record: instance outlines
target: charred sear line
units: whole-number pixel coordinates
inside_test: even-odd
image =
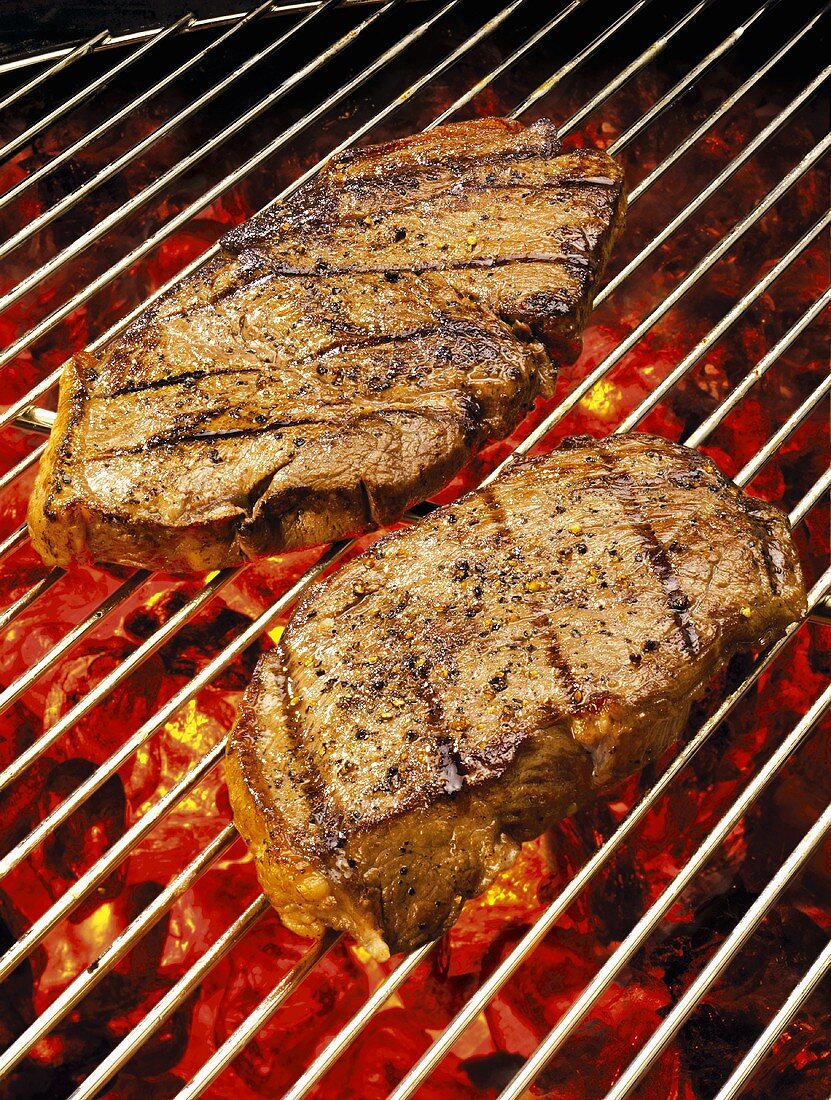
[[[565,253],[530,252],[522,254],[497,257],[477,257],[449,262],[435,261],[416,264],[388,265],[356,265],[336,266],[321,262],[309,267],[300,267],[275,263],[271,269],[273,274],[283,277],[325,277],[347,275],[370,275],[375,274],[395,277],[406,274],[418,275],[433,272],[440,273],[472,269],[488,269],[516,264],[543,263],[555,265],[569,264],[588,268],[590,262],[587,256],[576,251]]]
[[[319,768],[315,752],[308,745],[302,730],[302,719],[298,711],[298,704],[288,667],[288,652],[279,643],[277,649],[280,665],[278,684],[282,692],[283,710],[286,720],[286,727],[296,763],[297,775],[302,777],[300,784],[308,802],[311,821],[320,828],[323,844],[326,850],[333,851],[343,846],[346,836],[343,817],[334,804]]]
[[[617,468],[615,457],[606,448],[599,448],[604,463],[610,474],[606,484],[620,503],[634,531],[644,546],[646,557],[661,585],[668,608],[674,619],[688,652],[693,656],[697,656],[700,650],[700,641],[695,624],[689,612],[689,599],[683,591],[666,549],[649,522],[641,513],[637,499],[637,490],[629,474]]]
[[[759,546],[772,594],[778,597],[784,591],[786,584],[786,566],[783,554],[771,537],[769,529],[760,515],[753,507],[750,500],[739,492],[738,499],[741,508],[747,518]]]
[[[208,378],[232,376],[244,374],[260,374],[262,370],[258,367],[242,368],[230,368],[232,369],[213,368],[209,370],[199,369],[147,382],[138,382],[119,387],[102,396],[112,398],[124,396],[181,385],[186,387],[190,384],[198,382]]]

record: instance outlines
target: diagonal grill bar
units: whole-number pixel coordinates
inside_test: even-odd
[[[0,160],[7,159],[26,145],[50,126],[104,87],[126,69],[137,62],[160,43],[186,27],[195,17],[188,13],[160,31],[137,49],[131,52],[91,82],[85,85],[75,93],[16,137],[5,143],[0,149]]]
[[[708,835],[670,884],[653,904],[525,1064],[499,1096],[498,1100],[517,1100],[533,1082],[618,974],[628,964],[687,886],[729,835],[758,796],[781,768],[809,736],[831,706],[831,684],[821,694]]]
[[[97,46],[110,38],[109,30],[103,30],[65,54],[51,66],[37,74],[24,84],[13,90],[0,101],[0,111],[3,111],[47,81],[51,77],[94,50]]]
[[[831,971],[831,942],[829,942],[807,972],[788,997],[782,1007],[733,1072],[714,1100],[734,1100],[743,1091],[744,1087],[781,1035],[790,1024],[817,987]]]
[[[831,831],[831,806],[827,808],[795,848],[744,915],[677,1002],[671,1011],[608,1093],[604,1100],[623,1100],[642,1079],[666,1047],[689,1018],[700,1000],[721,975],[748,940],[769,910]]]
[[[269,12],[272,6],[272,0],[266,1],[235,22],[228,30],[197,53],[165,76],[91,130],[86,132],[78,139],[0,196],[0,210],[47,175],[53,172],[64,163],[120,122],[129,117],[180,77],[197,66],[210,54],[224,44],[253,21]],[[75,191],[75,201],[80,197]]]

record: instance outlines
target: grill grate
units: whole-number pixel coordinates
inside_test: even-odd
[[[0,357],[6,368],[272,157],[344,104],[375,77],[382,77],[464,8],[464,0],[424,6],[419,19],[382,49],[385,20],[401,15],[402,0],[361,7],[346,32],[85,232],[0,295],[0,312],[11,310],[181,178],[232,136],[299,89],[308,89],[323,69],[358,42],[370,52],[367,62],[236,167],[9,344]],[[638,802],[441,1032],[391,1094],[397,1100],[414,1094],[580,895],[630,838],[705,744],[792,642],[802,623],[757,663],[689,740]],[[824,717],[831,702],[831,687],[820,694],[741,792],[534,1052],[507,1083],[499,1100],[520,1097],[569,1038],[759,797]],[[147,65],[156,47],[186,32],[218,33],[182,62],[0,197],[1,211],[101,136],[112,132],[146,102],[267,18],[269,2],[247,14],[202,22],[189,15],[151,33],[120,38],[116,45],[136,48],[78,88],[0,149],[0,160],[15,153],[134,64]],[[307,585],[350,552],[351,543],[330,548],[24,837],[0,858],[0,878],[8,875],[46,841],[177,714],[283,616]],[[800,181],[824,162],[831,140],[827,135],[805,154],[748,214],[740,218],[615,347],[489,472],[488,482],[511,457],[539,445]],[[291,6],[298,19],[230,72],[0,245],[1,258],[32,241],[245,77],[250,70],[312,30],[327,26],[338,0]],[[0,1056],[0,1075],[7,1074],[47,1036],[230,848],[237,834],[227,825]],[[631,1093],[830,830],[831,811],[826,810],[797,846],[620,1077],[608,1096],[620,1100]],[[522,99],[512,114],[521,118],[628,32],[640,34],[640,51],[561,125],[565,136],[573,132],[635,77],[649,70],[674,41],[683,42],[714,3],[700,0],[653,40],[642,24],[650,0],[637,0]],[[6,979],[222,761],[224,742],[215,744],[40,916],[0,958],[0,978]],[[0,791],[13,786],[58,742],[216,597],[241,571],[229,568],[216,574],[0,773]],[[133,1057],[269,908],[261,896],[252,902],[72,1094],[91,1098]],[[767,150],[770,143],[823,88],[831,73],[829,64],[811,80],[612,278],[595,302],[599,308],[739,172]],[[614,429],[628,432],[641,424],[787,270],[828,232],[831,209],[827,209]],[[468,33],[431,68],[418,53],[419,75],[280,192],[275,202],[292,193],[328,159],[372,133],[485,43],[493,43],[528,6],[528,0],[514,0]],[[697,125],[631,192],[635,214],[656,183],[780,63],[793,59],[824,24],[829,4],[792,28],[791,35]],[[191,1079],[179,1097],[200,1096],[342,938],[330,932],[302,958]],[[285,1096],[291,1100],[307,1095],[437,946],[429,944],[398,964],[340,1032],[318,1054]],[[68,651],[156,578],[140,570],[120,582],[104,600],[0,693],[0,714],[22,698]],[[692,86],[733,52],[754,25],[765,26],[776,4],[767,1],[746,17],[626,129],[609,150],[620,154],[658,122]],[[431,120],[429,129],[471,106],[505,74],[515,75],[525,59],[597,0],[574,0],[503,51],[501,60]],[[823,315],[831,299],[828,288],[813,302],[684,441],[701,447],[789,348]],[[719,1099],[736,1096],[831,967],[829,949],[824,950],[719,1093]],[[745,462],[734,481],[748,486],[831,391],[828,377],[811,391],[762,448]],[[103,33],[74,49],[41,56],[54,64],[6,96],[3,106],[14,104],[114,43]],[[48,431],[51,415],[35,403],[54,390],[59,372],[55,369],[9,406],[0,424]],[[56,568],[41,578],[0,613],[0,630],[10,627],[64,575]],[[789,513],[796,528],[829,491],[831,474],[827,469]],[[89,345],[99,349],[182,275],[181,271]],[[38,461],[42,443],[11,467],[0,486],[11,486]],[[819,614],[831,588],[831,567],[815,581],[808,603]],[[25,545],[25,527],[18,527],[0,547],[1,560]],[[182,268],[187,273],[218,250],[214,245]]]

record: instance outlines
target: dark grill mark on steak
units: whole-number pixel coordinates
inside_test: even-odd
[[[751,498],[745,498],[742,503],[743,508],[756,536],[766,570],[772,593],[777,596],[782,593],[786,580],[785,561],[780,549],[771,540],[767,527],[754,509]]]
[[[633,529],[643,543],[648,560],[660,582],[666,598],[667,607],[672,615],[686,647],[692,656],[699,652],[700,640],[693,620],[689,612],[690,601],[681,586],[665,547],[657,536],[653,527],[640,513],[636,489],[629,474],[618,471],[614,456],[609,450],[601,445],[598,449],[611,476],[605,483],[612,491],[621,504]]]
[[[578,252],[564,253],[529,253],[513,256],[483,256],[447,263],[428,261],[417,264],[385,265],[351,265],[337,267],[329,264],[313,269],[276,264],[272,270],[276,277],[334,277],[354,275],[399,275],[406,274],[419,275],[427,273],[444,273],[479,268],[495,268],[528,263],[563,264],[589,267],[589,259]]]

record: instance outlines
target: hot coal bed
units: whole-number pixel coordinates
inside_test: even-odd
[[[3,852],[9,852],[319,559],[319,550],[270,558],[225,578],[137,577],[125,569],[78,568],[52,578],[24,538],[12,539],[0,575],[0,607],[13,607],[0,648],[0,767],[6,768],[145,644],[142,659],[1,793]],[[222,766],[201,764],[226,735],[258,656],[278,638],[287,611],[165,720],[107,780],[0,881],[4,953],[195,767],[199,775],[119,863],[65,913],[6,978],[0,1005],[0,1047],[12,1043],[229,825]],[[828,683],[830,630],[817,617],[801,629],[463,1035],[417,1092],[427,1100],[497,1096]],[[792,756],[538,1078],[534,1093],[559,1100],[602,1097],[727,936],[828,802],[831,776],[827,720]],[[678,748],[525,848],[513,869],[466,909],[456,927],[413,971],[310,1092],[315,1097],[385,1098],[660,775]],[[27,346],[3,366],[2,400],[10,405],[344,140],[503,9],[461,2],[362,84]],[[260,895],[252,863],[240,841],[232,839],[163,911],[131,948],[31,1049],[0,1087],[8,1097],[67,1097]],[[638,1098],[704,1100],[713,1096],[829,940],[831,869],[827,845],[810,860],[636,1089]],[[228,29],[224,26],[174,34],[0,164],[0,238],[10,239],[302,17],[257,19],[111,129],[3,205],[4,195]],[[601,301],[575,361],[562,367],[555,398],[536,407],[511,440],[488,447],[439,497],[447,502],[474,485],[572,392],[828,132],[828,89],[822,84],[709,199]],[[538,447],[549,450],[568,434],[610,434],[828,209],[828,158],[807,171],[554,426]],[[0,344],[6,349],[344,83],[441,10],[427,0],[390,11],[278,102],[0,314]],[[597,94],[684,14],[673,5],[646,4],[531,104],[522,121],[546,115],[561,125],[581,112],[565,143],[609,148],[755,8],[711,3],[604,98]],[[121,1098],[174,1096],[310,949],[265,908],[99,1094]],[[0,295],[8,293],[363,19],[370,9],[331,10],[63,214],[11,250],[0,266]],[[820,73],[827,20],[820,20],[635,201],[606,280],[613,279]],[[205,1093],[237,1099],[282,1095],[401,960],[381,966],[340,940]],[[685,440],[828,288],[828,232],[817,235],[636,427]],[[672,104],[617,151],[633,190],[820,10],[799,2],[771,7]],[[790,344],[701,446],[728,475],[735,476],[828,374],[828,321],[821,315]],[[382,140],[426,127],[556,15],[548,5],[525,3],[368,131],[365,140]],[[451,116],[508,114],[628,9],[587,0]],[[747,1086],[747,1097],[826,1098],[831,1087],[831,988],[820,985]],[[751,483],[749,491],[791,509],[829,467],[828,404],[820,400]],[[0,141],[5,144],[136,46],[92,52],[15,102],[0,116]],[[822,498],[794,534],[810,586],[829,565],[828,506]],[[20,694],[8,689],[115,592],[127,593]],[[0,540],[12,536],[23,522],[34,466],[3,485]],[[691,734],[749,672],[751,657],[734,662],[692,710]],[[23,463],[43,437],[12,427],[0,433],[3,471]],[[29,69],[5,72],[1,95],[32,77]],[[54,388],[36,402],[54,408]]]

